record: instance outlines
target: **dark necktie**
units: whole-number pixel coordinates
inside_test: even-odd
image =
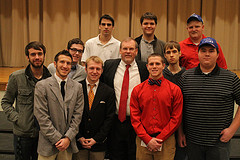
[[[71,68],[71,70],[76,70],[76,65],[72,65]]]
[[[154,80],[150,78],[149,78],[148,82],[150,85],[154,85],[154,84],[158,86],[162,85],[161,84],[161,80]]]
[[[65,90],[64,87],[66,82],[65,81],[61,81],[61,93],[64,101],[65,94]]]
[[[129,81],[129,69],[130,65],[126,65],[126,69],[124,75],[122,86],[120,99],[119,108],[118,119],[122,122],[126,120],[126,113],[127,101],[128,97]]]

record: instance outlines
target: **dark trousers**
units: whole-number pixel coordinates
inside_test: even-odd
[[[15,160],[37,160],[38,156],[37,149],[38,141],[38,137],[36,138],[21,137],[16,135],[14,135],[14,146]]]
[[[208,146],[204,146],[195,144],[191,142],[187,141],[187,151],[188,159],[191,160],[229,160],[230,152],[230,142],[226,143],[225,143],[218,141],[215,145],[210,147]]]
[[[126,122],[125,120],[122,124],[118,119],[118,117],[117,114],[114,118],[114,121],[112,129],[110,133],[109,141],[110,147],[109,146],[110,155],[110,159],[113,160],[136,160],[136,134],[131,124],[130,117],[127,117]]]
[[[175,134],[176,144],[176,150],[174,160],[188,160],[186,152],[186,147],[182,148],[178,145],[178,134],[176,130]]]

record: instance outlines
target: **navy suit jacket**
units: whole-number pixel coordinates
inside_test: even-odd
[[[82,120],[79,127],[79,132],[76,137],[76,139],[83,137],[87,139],[88,138],[92,138],[97,142],[96,144],[92,146],[91,151],[105,151],[106,149],[106,140],[110,130],[112,126],[113,120],[115,113],[116,108],[115,99],[115,95],[114,90],[105,84],[99,81],[99,84],[95,94],[91,110],[89,110],[88,94],[86,80],[84,80],[80,82],[82,84],[84,97],[84,108]],[[77,145],[80,150],[83,149],[81,144],[77,140]]]

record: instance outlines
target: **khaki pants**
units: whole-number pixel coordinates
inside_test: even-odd
[[[73,155],[73,160],[104,160],[105,152],[92,152],[88,150],[80,150],[78,153],[74,154]]]
[[[141,139],[137,136],[136,140],[137,148],[136,159],[139,160],[170,160],[174,160],[175,152],[176,148],[175,147],[176,142],[175,141],[175,137],[173,133],[167,140],[165,140],[162,146],[162,150],[161,151],[153,152],[149,151],[146,147],[141,146]]]
[[[72,153],[67,152],[67,150],[63,151],[59,151],[61,152],[55,154],[51,156],[46,156],[48,157],[44,156],[43,156],[39,154],[38,156],[38,160],[56,160],[54,159],[59,160],[72,160]]]

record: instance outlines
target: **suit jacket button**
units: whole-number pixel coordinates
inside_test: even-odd
[[[88,134],[90,131],[87,131]]]
[[[91,120],[89,117],[88,121],[90,122]]]

